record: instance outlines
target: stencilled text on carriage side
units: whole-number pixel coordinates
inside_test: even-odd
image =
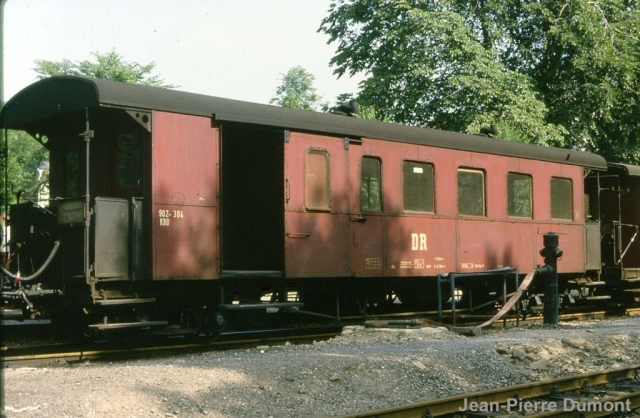
[[[427,234],[425,233],[411,233],[411,250],[416,251],[426,251],[427,249]]]
[[[180,218],[184,218],[184,213],[182,210],[178,210],[158,209],[159,221],[159,226],[170,226],[170,219],[172,218],[176,219]]]

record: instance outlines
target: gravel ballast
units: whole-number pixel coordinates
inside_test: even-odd
[[[257,348],[189,354],[175,357],[106,363],[101,362],[63,363],[45,367],[4,369],[5,413],[8,417],[142,417],[165,416],[230,418],[235,417],[271,417],[275,418],[331,416],[393,406],[560,376],[626,366],[640,363],[640,318],[569,322],[552,329],[540,326],[489,330],[477,337],[463,337],[442,328],[400,329],[369,329],[348,326],[341,335],[328,341],[299,345],[261,346]]]

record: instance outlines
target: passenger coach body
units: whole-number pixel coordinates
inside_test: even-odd
[[[416,292],[433,291],[433,286],[413,285],[447,272],[477,272],[509,266],[524,274],[539,265],[542,235],[551,231],[559,234],[564,256],[558,268],[569,277],[582,277],[588,269],[599,275],[600,265],[590,265],[585,254],[600,242],[589,241],[585,204],[597,205],[597,198],[585,201],[585,175],[608,169],[604,160],[593,154],[506,142],[490,138],[368,121],[344,116],[280,108],[173,91],[77,77],[62,77],[43,80],[22,91],[2,109],[3,127],[28,131],[51,151],[51,202],[47,212],[26,203],[11,208],[16,242],[29,243],[21,247],[22,269],[41,265],[55,240],[63,243],[56,263],[33,282],[63,297],[73,294],[74,301],[86,309],[94,307],[104,324],[114,319],[103,308],[152,301],[181,319],[186,311],[205,309],[217,312],[220,306],[259,302],[265,293],[273,293],[272,302],[287,303],[287,290],[295,289],[308,307],[331,305],[331,292],[356,297],[360,311],[368,296],[380,302],[394,294],[408,302]]]
[[[286,272],[288,277],[325,276],[389,277],[404,276],[434,276],[449,271],[466,272],[481,271],[508,266],[516,267],[521,271],[531,271],[539,262],[539,249],[542,235],[550,231],[561,234],[567,256],[563,259],[562,272],[585,272],[583,194],[583,167],[558,163],[413,144],[392,142],[371,138],[361,138],[356,141],[311,134],[291,133],[285,151],[287,199],[285,208],[286,228]]]

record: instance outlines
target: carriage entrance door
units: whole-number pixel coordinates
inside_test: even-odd
[[[350,275],[349,248],[349,195],[347,150],[341,138],[323,136],[293,132],[285,132],[285,235],[286,275],[291,278],[314,277],[341,277]]]
[[[372,155],[368,152],[371,145],[370,140],[364,139],[360,141],[350,141],[349,146],[349,154],[350,204],[350,224],[351,268],[353,273],[358,277],[379,276],[384,274],[384,228],[382,185],[382,162],[379,157]]]
[[[283,131],[247,125],[224,123],[221,128],[222,132],[221,184],[222,194],[222,272],[241,272],[246,275],[258,272],[282,272],[284,268],[284,248],[283,235],[284,225],[283,206],[284,194],[282,185],[284,160]]]

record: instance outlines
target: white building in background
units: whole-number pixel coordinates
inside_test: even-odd
[[[38,191],[37,201],[40,206],[48,206],[48,202],[50,195],[50,191],[48,186],[48,182],[43,184]],[[44,161],[38,169],[37,171],[36,180],[39,181],[42,179],[42,176],[49,172],[49,161]]]
[[[9,248],[6,246],[10,238],[10,228],[6,222],[6,216],[3,212],[0,216],[0,263],[4,264]]]

